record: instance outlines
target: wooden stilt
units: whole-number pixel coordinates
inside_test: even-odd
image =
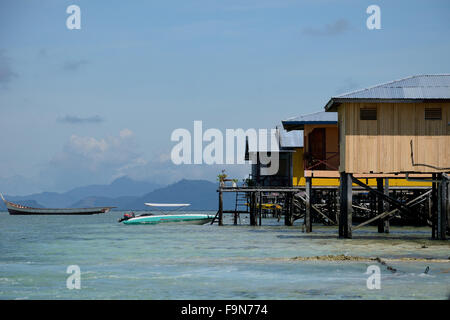
[[[339,224],[339,218],[338,205],[338,201],[337,194],[336,190],[333,190],[333,200],[334,198],[333,205],[333,210],[335,214],[335,218],[336,224]]]
[[[382,219],[384,224],[384,233],[389,233],[390,231],[390,224],[389,219],[385,218],[387,219]],[[388,197],[389,197],[389,179],[387,178],[385,178],[384,190],[384,194]],[[390,207],[389,202],[385,201],[384,202],[384,212],[388,212],[390,209]]]
[[[261,227],[262,219],[262,203],[263,205],[262,196],[262,192],[259,192],[259,205],[258,212],[259,224]]]
[[[306,177],[306,185],[305,208],[306,206],[305,215],[305,229],[306,233],[312,232],[311,210],[312,202],[312,178],[308,177]]]
[[[384,211],[383,199],[381,196],[377,196],[377,213],[378,215],[383,213]],[[383,183],[383,178],[376,178],[377,184],[377,190],[380,192],[384,192]],[[383,219],[379,219],[378,222],[378,233],[384,233],[384,223]]]
[[[342,172],[340,174],[340,203],[339,226],[339,237],[344,238],[352,238],[352,210],[353,212],[352,203],[352,175],[348,173]]]
[[[239,192],[236,192],[236,194],[235,211],[233,215],[233,224],[236,225],[237,225],[238,217],[238,204]]]
[[[288,226],[292,226],[293,224],[292,218],[293,212],[292,201],[293,203],[292,194],[291,192],[286,192],[285,195],[285,225]]]
[[[432,225],[433,216],[432,205],[431,194],[427,197],[428,203],[428,220]]]
[[[448,175],[446,175],[447,179],[447,186],[446,211],[446,219],[447,223],[446,228],[448,230],[450,230],[450,180]]]
[[[447,209],[448,201],[448,190],[449,184],[448,186],[448,181],[445,177],[443,173],[442,176],[442,183],[441,181],[442,187],[442,209],[441,216],[442,214],[441,221],[441,239],[443,240],[447,238],[446,234],[447,228],[447,219],[448,207]]]
[[[327,191],[329,192],[326,192],[326,207],[328,214],[329,217],[332,217],[332,202],[331,191]]]
[[[389,182],[388,178],[384,178],[384,186],[383,183],[383,178],[377,178],[377,189],[379,192],[383,192],[385,196],[389,197]],[[379,215],[383,213],[384,212],[388,212],[389,210],[389,202],[385,201],[383,201],[383,197],[379,195],[377,195],[377,215]],[[389,233],[389,220],[387,219],[382,218],[378,220],[378,232],[381,233]]]
[[[341,172],[340,174],[339,195],[339,211],[338,230],[338,234],[341,239],[344,235],[344,225],[345,221],[344,216],[344,212],[346,212],[346,183],[347,181],[345,172]]]
[[[284,209],[283,207],[284,213],[284,222],[285,226],[288,226],[289,224],[289,200],[288,193],[285,193],[284,196]]]
[[[437,174],[432,174],[432,188],[431,199],[432,215],[431,219],[432,225],[432,239],[436,239],[437,235],[437,187],[437,183],[435,182],[437,178]]]
[[[437,229],[437,240],[446,240],[447,216],[447,198],[448,194],[447,190],[448,186],[447,180],[443,174],[439,174],[439,178],[440,182],[438,188],[439,193],[438,196],[438,206]]]
[[[219,211],[218,215],[219,222],[219,226],[223,226],[223,194],[222,190],[219,190]]]
[[[352,216],[353,212],[352,201],[352,174],[347,174],[347,221],[346,228],[344,231],[344,237],[347,238],[351,239],[352,237]]]
[[[250,210],[250,224],[251,226],[255,226],[256,224],[256,192],[251,192]]]
[[[292,226],[294,225],[294,194],[291,192],[289,192],[289,225]]]

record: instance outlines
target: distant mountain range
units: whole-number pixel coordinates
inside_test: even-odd
[[[118,207],[114,210],[147,210],[150,208],[143,204],[147,202],[162,203],[189,203],[192,205],[186,210],[217,210],[218,204],[217,183],[204,180],[181,180],[166,187],[158,188],[156,184],[145,182],[137,181],[124,177],[116,180],[109,185],[94,185],[76,188],[65,193],[44,192],[27,196],[4,196],[8,200],[29,206],[36,207],[59,208],[74,208],[108,206],[113,206]],[[224,208],[234,208],[234,199],[231,194],[224,193]],[[3,211],[7,209],[1,201],[0,210]]]
[[[80,201],[83,199],[90,197],[107,197],[111,198],[122,197],[131,197],[140,196],[159,188],[161,185],[149,182],[133,180],[127,177],[122,177],[115,180],[110,185],[91,185],[75,188],[67,192],[62,193],[50,192],[45,192],[22,196],[15,196],[5,195],[5,199],[25,205],[26,205],[26,201],[34,200],[39,207],[56,208],[67,208]],[[0,210],[4,210],[5,207],[2,201],[0,201]]]

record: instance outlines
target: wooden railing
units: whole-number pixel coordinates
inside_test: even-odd
[[[304,170],[319,170],[318,167],[323,164],[325,167],[325,169],[319,169],[322,170],[328,170],[337,171],[338,169],[339,168],[329,163],[330,160],[339,157],[339,152],[327,152],[327,155],[330,154],[325,160],[315,158],[310,154],[307,155],[304,160]]]

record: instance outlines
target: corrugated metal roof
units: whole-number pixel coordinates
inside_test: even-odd
[[[248,153],[265,152],[278,152],[280,147],[279,142],[279,137],[276,131],[270,130],[266,130],[269,135],[265,144],[260,141],[259,140],[259,135],[256,144],[257,145],[250,143],[247,142]],[[272,145],[271,141],[276,141],[278,145]]]
[[[320,111],[320,112],[311,113],[298,116],[287,119],[282,121],[282,124],[285,130],[303,130],[305,124],[313,125],[314,124],[337,124],[338,118],[337,113],[331,112]]]
[[[266,146],[261,147],[258,140],[258,146],[251,145],[249,142],[247,145],[247,149],[246,153],[265,152],[289,152],[293,148],[298,148],[303,147],[303,131],[297,131],[289,132],[277,126],[276,131],[268,130],[267,131],[271,136],[275,140],[267,139]],[[277,141],[277,145],[272,145],[270,141]]]
[[[283,148],[298,148],[303,147],[303,131],[293,131],[289,132],[285,130],[282,128],[277,128],[279,133],[280,139],[280,147]]]
[[[417,75],[389,82],[382,84],[332,97],[325,107],[326,110],[329,110],[337,103],[355,99],[370,100],[415,100],[438,99],[450,99],[450,74],[438,74],[436,75]]]
[[[333,113],[321,111],[318,112],[301,115],[284,120],[281,122],[295,122],[307,124],[312,124],[322,122],[332,122],[337,123],[337,113]]]

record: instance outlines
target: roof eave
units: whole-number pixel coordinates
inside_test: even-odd
[[[330,125],[337,124],[337,121],[304,121],[306,122],[298,121],[291,121],[293,122],[289,122],[283,123],[283,128],[288,131],[299,130],[304,130],[304,126],[307,125]]]
[[[337,108],[340,104],[341,103],[337,102],[335,98],[331,98],[327,104],[326,103],[325,110],[327,112],[337,112]]]
[[[302,124],[295,124],[292,122],[284,122],[282,121],[283,128],[287,131],[290,132],[288,131],[300,130],[304,130],[304,125]]]
[[[381,98],[331,98],[329,102],[326,104],[325,109],[326,112],[336,112],[339,105],[346,102],[355,102],[376,103],[406,103],[429,102],[449,102],[450,99],[440,98]]]

